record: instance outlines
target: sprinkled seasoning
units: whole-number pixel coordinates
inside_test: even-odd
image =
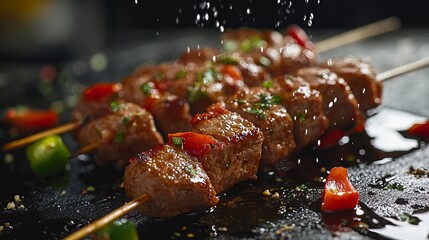
[[[265,80],[262,84],[263,87],[267,89],[272,87],[273,85],[273,81],[271,80]]]
[[[110,103],[111,110],[112,112],[116,112],[118,111],[123,107],[122,104],[121,104],[118,102],[114,101]]]
[[[149,83],[145,83],[140,86],[140,90],[143,94],[147,96],[150,95],[153,88],[153,86]]]
[[[128,126],[129,125],[131,121],[128,117],[124,117],[122,121],[122,122],[124,126]]]
[[[183,142],[181,137],[172,137],[172,141],[173,145],[174,145],[178,147],[182,147],[183,146]]]
[[[218,58],[220,63],[230,65],[236,65],[238,64],[238,60],[235,58],[230,56],[222,55]]]
[[[185,167],[185,171],[192,176],[195,176],[196,175],[196,171],[193,167],[192,165],[188,165],[186,166]]]
[[[181,69],[176,73],[175,78],[176,79],[178,79],[186,77],[187,73],[185,70]]]
[[[120,143],[124,140],[124,136],[125,136],[124,132],[120,131],[116,133],[114,140],[115,143]]]

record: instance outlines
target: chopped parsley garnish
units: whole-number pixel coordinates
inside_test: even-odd
[[[382,189],[395,189],[401,191],[405,190],[404,189],[404,188],[401,184],[397,183],[389,183]]]
[[[153,88],[152,84],[150,83],[145,83],[140,86],[140,90],[143,94],[147,96],[150,95]]]
[[[418,225],[421,220],[417,217],[410,215],[412,214],[405,213],[403,213],[399,215],[400,220],[402,221],[406,221],[411,224],[414,225]]]
[[[194,86],[188,89],[188,100],[191,104],[195,102],[200,99],[207,97],[206,91],[205,93],[201,88],[201,83],[197,82],[195,82]]]
[[[182,147],[183,141],[182,143],[182,138],[180,137],[172,137],[172,141],[173,145],[177,146],[178,147]]]
[[[176,79],[184,78],[187,74],[187,72],[185,70],[181,69],[176,73],[175,78]]]
[[[272,87],[273,85],[273,81],[271,80],[266,80],[262,83],[262,87],[266,88],[267,89]]]
[[[185,171],[189,173],[191,176],[195,176],[196,175],[196,171],[193,167],[192,165],[189,165],[185,166]]]
[[[267,43],[259,36],[255,36],[249,39],[246,39],[241,42],[240,47],[243,52],[249,52],[254,49],[257,48],[266,46]]]
[[[250,114],[255,115],[259,118],[264,119],[266,118],[264,111],[260,108],[244,108],[246,109],[242,109],[246,112]]]
[[[115,143],[120,143],[124,140],[124,136],[125,136],[124,132],[120,131],[116,133],[114,140]]]
[[[244,104],[248,102],[244,99],[234,99],[233,101],[234,103],[243,104]]]
[[[203,72],[198,73],[198,81],[205,84],[208,83],[209,83],[222,78],[222,74],[218,72],[213,68],[210,68]]]
[[[254,104],[255,105],[265,109],[273,105],[277,105],[280,104],[281,99],[280,96],[275,95],[273,96],[264,94],[260,94],[259,99],[260,97],[259,101]]]
[[[222,56],[218,57],[220,63],[226,64],[229,65],[236,65],[238,64],[238,60],[235,58],[231,56],[224,55],[220,55]]]
[[[224,50],[227,51],[232,51],[237,50],[238,46],[238,45],[237,41],[233,40],[223,40],[223,41],[222,45]]]
[[[298,120],[301,122],[299,123],[304,123],[305,121],[305,114],[304,113],[300,113],[298,117]]]
[[[268,67],[272,64],[271,63],[270,59],[267,58],[262,56],[262,57],[259,58],[259,63],[264,66],[267,67]]]
[[[111,110],[112,112],[116,112],[120,110],[123,106],[121,103],[115,101],[110,103]]]
[[[123,125],[128,126],[129,125],[131,121],[130,118],[126,117],[124,117],[122,121]]]

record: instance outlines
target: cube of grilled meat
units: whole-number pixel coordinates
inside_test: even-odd
[[[338,77],[335,73],[326,68],[314,67],[302,68],[297,72],[297,76],[301,77],[305,81],[309,83],[311,88],[320,92],[323,97],[323,109],[324,113],[329,120],[330,128],[348,129],[356,125],[357,119],[360,119],[360,112],[358,108],[358,104],[348,85],[343,78]]]
[[[153,94],[144,101],[143,107],[149,111],[153,116],[156,125],[160,132],[166,137],[169,133],[183,131],[189,131],[191,127],[191,121],[190,108],[188,103],[182,98],[170,93],[166,92],[158,95]]]
[[[158,217],[162,218],[171,217],[184,213],[207,209],[217,204],[219,200],[216,196],[216,193],[207,175],[196,158],[189,156],[185,151],[180,148],[164,144],[162,144],[146,152],[143,152],[130,159],[130,163],[126,168],[124,176],[124,188],[127,195],[131,200],[145,193],[150,196],[150,200],[137,209],[144,215],[151,217]]]
[[[288,75],[284,75],[275,78],[271,81],[264,84],[272,94],[280,96],[281,103],[287,110],[291,116],[294,122],[294,129],[293,131],[297,148],[301,148],[319,139],[322,134],[327,130],[329,123],[323,111],[322,104],[323,99],[320,93],[316,90],[312,90],[309,85],[300,78]]]
[[[263,133],[250,122],[244,119],[237,114],[229,111],[222,107],[221,104],[215,104],[208,109],[208,112],[194,116],[192,123],[192,131],[211,136],[222,144],[210,149],[203,157],[201,161],[204,169],[207,173],[217,193],[224,192],[229,189],[238,182],[252,179],[256,179],[256,175],[260,160],[262,151]]]
[[[273,95],[265,89],[261,87],[254,87],[249,89],[239,91],[228,99],[225,103],[226,108],[231,111],[238,113],[242,117],[251,122],[263,132],[264,138],[261,162],[260,163],[260,169],[268,169],[283,159],[294,150],[296,146],[293,134],[293,120],[284,107],[280,105],[281,100],[279,95]]]
[[[164,63],[157,65],[145,65],[139,68],[132,74],[123,79],[122,83],[125,95],[124,96],[125,100],[141,105],[144,101],[152,92],[163,93],[167,91],[182,97],[186,97],[188,92],[188,87],[195,81],[196,77],[195,75],[197,66],[193,65],[187,66],[174,62],[170,62],[168,63]]]
[[[110,102],[121,98],[122,85],[117,83],[97,83],[89,87],[84,90],[72,112],[72,121],[79,123],[100,117],[110,113]]]
[[[162,142],[162,138],[160,134],[156,129],[153,119],[149,112],[135,104],[131,103],[117,102],[111,102],[111,114],[101,117],[83,125],[80,130],[77,138],[81,146],[87,146],[94,143],[99,143],[96,153],[96,160],[100,165],[113,164],[119,167],[124,167],[129,157],[141,151],[149,149]]]
[[[174,92],[187,96],[188,82],[194,74],[189,74],[183,65],[179,65],[174,63],[166,63],[155,66],[144,66],[138,70],[132,75],[123,80],[124,90],[124,99],[133,102],[137,103],[145,108],[153,114],[156,125],[166,138],[168,133],[180,131],[188,131],[190,128],[190,122],[191,118],[189,105],[183,96],[174,94]]]
[[[329,59],[320,65],[330,69],[345,80],[350,87],[354,95],[357,100],[359,108],[364,114],[370,109],[374,108],[380,105],[381,101],[382,87],[382,83],[376,80],[376,73],[374,67],[367,60],[350,57],[345,58]]]
[[[236,66],[231,64],[222,64],[216,63],[202,69],[201,71],[197,72],[197,80],[190,86],[187,99],[191,106],[191,113],[194,114],[205,112],[208,106],[214,103],[225,100],[229,96],[235,93],[236,91],[245,87],[242,74]]]
[[[258,64],[264,67],[268,72],[274,76],[284,74],[293,74],[301,68],[307,66],[316,65],[317,61],[317,54],[311,49],[301,45],[293,37],[274,31],[260,31],[252,29],[242,29],[238,30],[228,31],[222,36],[224,50],[231,52],[238,52],[244,60],[249,57],[253,59]]]

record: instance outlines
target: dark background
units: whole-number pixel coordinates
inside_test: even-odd
[[[151,37],[156,37],[156,31],[146,31],[151,29],[204,28],[215,29],[247,26],[252,27],[281,29],[291,23],[295,23],[308,30],[317,29],[349,29],[391,16],[396,16],[401,19],[404,27],[424,27],[429,26],[429,20],[427,13],[429,2],[416,0],[407,1],[371,0],[350,1],[338,0],[266,0],[228,1],[214,0],[210,1],[192,0],[158,0],[154,1],[138,0],[137,4],[132,0],[56,0],[23,0],[21,1],[3,1],[0,5],[0,61],[58,61],[90,54],[116,45]],[[196,18],[200,14],[200,21]],[[204,18],[207,13],[208,19]]]

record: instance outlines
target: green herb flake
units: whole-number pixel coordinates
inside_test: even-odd
[[[186,166],[185,167],[185,171],[191,175],[191,176],[195,176],[196,175],[196,171],[192,165],[188,165]]]
[[[244,104],[248,102],[244,99],[234,99],[233,102],[239,104]]]
[[[269,67],[271,64],[271,60],[267,58],[262,56],[262,57],[259,58],[259,63],[264,66],[267,67]]]
[[[405,213],[403,213],[399,215],[400,220],[402,221],[406,221],[411,224],[414,225],[418,225],[421,220],[417,217],[410,215],[412,214]]]
[[[259,97],[259,101],[253,104],[256,106],[260,107],[264,109],[266,109],[273,105],[277,105],[280,104],[281,98],[278,96],[273,96],[265,94],[260,94]]]
[[[238,45],[237,41],[233,40],[223,40],[222,46],[225,51],[234,51],[238,49]]]
[[[198,82],[196,82],[192,88],[188,89],[188,99],[189,103],[194,104],[197,100],[202,99],[207,97],[206,91],[205,93],[201,88],[201,84]]]
[[[219,59],[219,62],[224,64],[231,65],[236,65],[238,64],[238,60],[235,58],[231,56],[229,56],[221,55]]]
[[[143,94],[147,96],[150,95],[153,88],[152,84],[150,83],[145,83],[140,86],[140,90]]]
[[[123,142],[125,136],[124,132],[120,131],[118,132],[117,132],[114,138],[114,142],[116,143],[120,143]]]
[[[244,109],[243,110],[243,111],[253,115],[255,115],[259,118],[264,119],[266,119],[266,116],[263,110],[259,108],[246,108]]]
[[[183,143],[183,142],[181,137],[172,137],[172,141],[173,145],[174,145],[178,147],[182,147]]]
[[[111,111],[113,112],[117,112],[124,106],[120,103],[115,101],[110,103]]]
[[[262,83],[262,87],[266,88],[267,89],[271,88],[272,86],[273,88],[273,81],[271,80],[266,80]]]
[[[401,191],[405,190],[404,189],[404,188],[401,184],[397,183],[389,183],[383,188],[386,189],[395,189]]]
[[[305,114],[304,113],[300,113],[298,117],[300,123],[304,123],[305,121]]]
[[[128,126],[129,125],[131,121],[130,118],[126,117],[124,117],[122,121],[122,122],[124,126]]]
[[[181,69],[176,73],[175,78],[176,79],[180,79],[186,77],[187,73],[185,70]]]
[[[86,190],[89,192],[94,192],[95,191],[95,187],[91,185],[89,186],[87,186]]]
[[[249,39],[246,39],[241,42],[240,47],[243,52],[249,52],[254,49],[266,46],[267,42],[263,40],[260,36],[255,36]]]
[[[222,78],[222,74],[221,74],[214,69],[215,68],[212,68],[208,69],[203,72],[198,73],[198,81],[201,83],[206,84]]]

